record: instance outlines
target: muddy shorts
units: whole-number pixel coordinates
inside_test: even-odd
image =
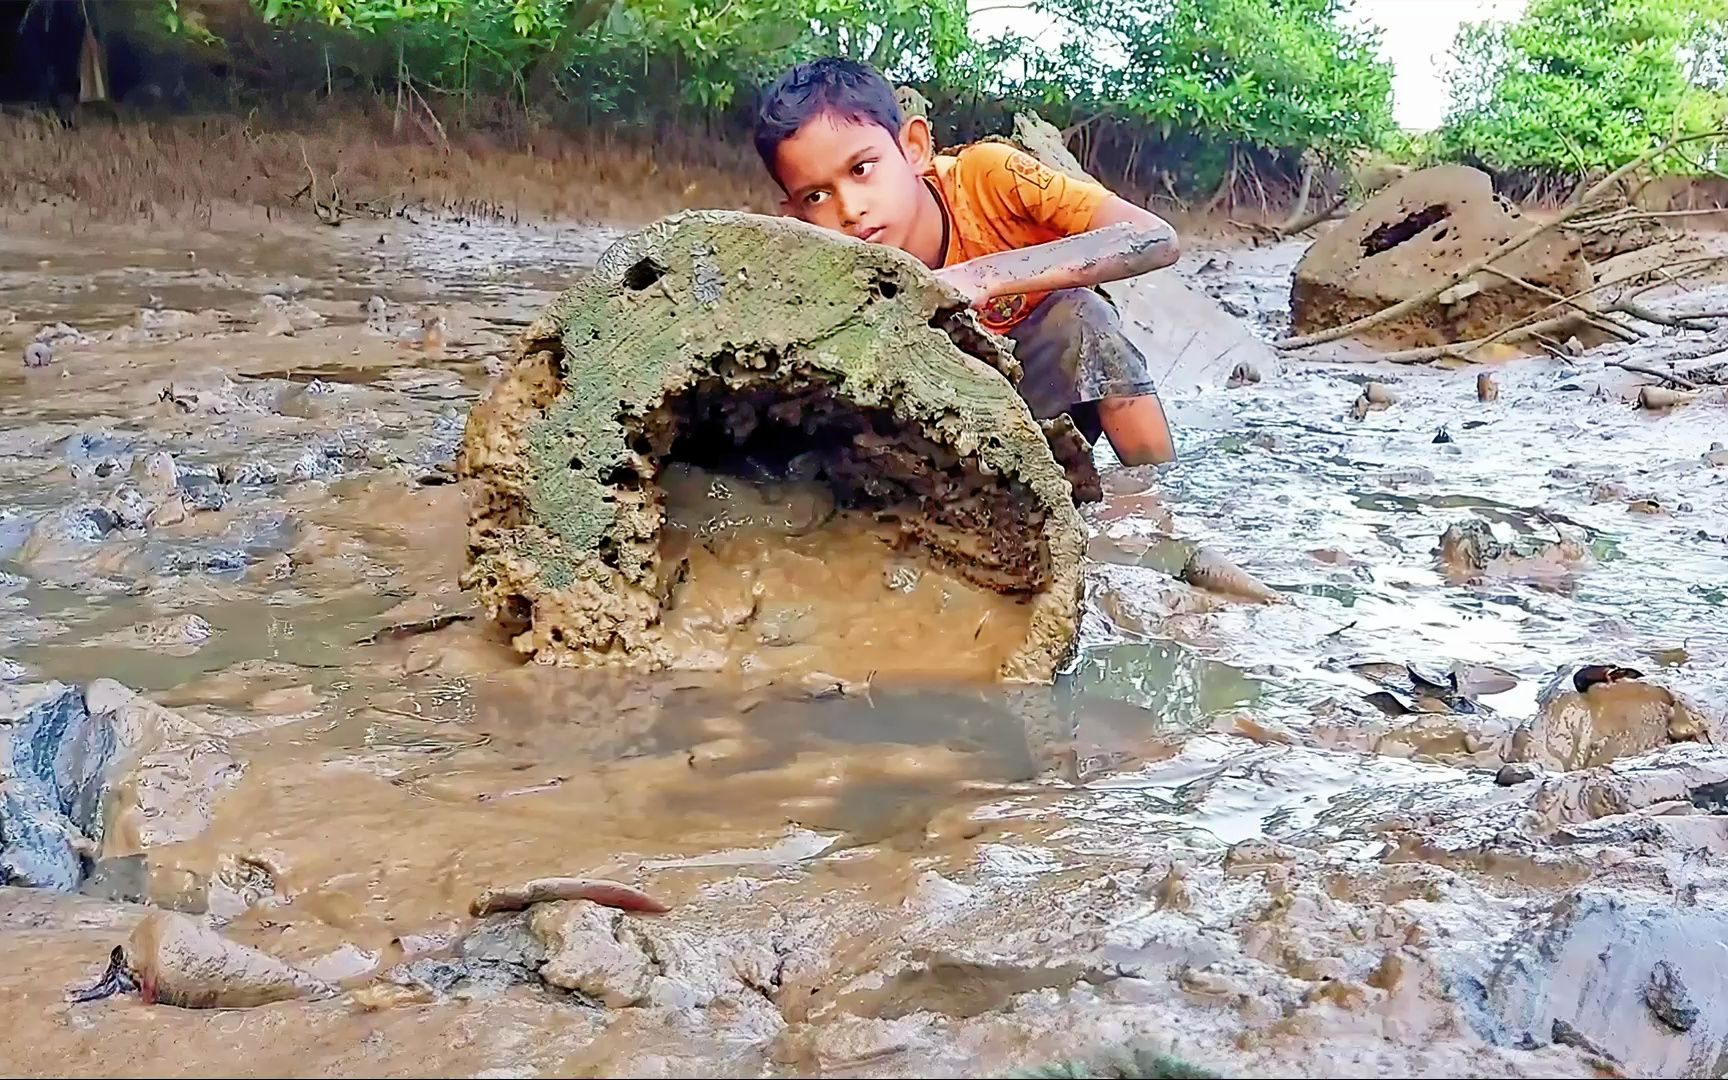
[[[1036,419],[1048,419],[1067,412],[1089,441],[1096,444],[1102,433],[1096,402],[1107,396],[1137,396],[1156,392],[1144,355],[1125,335],[1118,312],[1108,300],[1095,290],[1076,288],[1054,292],[1006,335],[1014,342],[1014,354],[1024,370],[1018,389]]]

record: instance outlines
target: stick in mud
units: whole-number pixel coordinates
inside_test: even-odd
[[[670,911],[670,906],[631,886],[611,880],[555,877],[534,879],[518,884],[489,888],[482,892],[471,904],[469,912],[477,918],[501,912],[521,911],[539,903],[558,901],[585,900],[604,906],[627,911],[658,914]]]

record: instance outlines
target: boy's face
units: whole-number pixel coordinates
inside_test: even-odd
[[[931,162],[931,139],[927,121],[915,117],[906,122],[898,138],[878,124],[850,119],[828,113],[814,118],[777,148],[776,175],[787,195],[781,206],[786,215],[863,240],[906,249],[923,198],[922,177]]]

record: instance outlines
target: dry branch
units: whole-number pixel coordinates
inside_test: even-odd
[[[1687,390],[1698,390],[1698,384],[1686,378],[1673,373],[1662,371],[1639,363],[1624,361],[1610,362],[1607,366],[1667,381]]]
[[[1518,275],[1490,265],[1485,271],[1494,274],[1560,304],[1574,308],[1587,323],[1623,341],[1635,341],[1643,335],[1605,318],[1576,299],[1566,297],[1556,291],[1529,281]]]

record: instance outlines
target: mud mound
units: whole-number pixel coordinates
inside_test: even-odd
[[[1528,225],[1510,203],[1495,194],[1488,174],[1465,166],[1449,165],[1423,170],[1388,186],[1311,246],[1297,266],[1291,294],[1292,326],[1299,335],[1329,329],[1373,313],[1435,287],[1463,265],[1491,251]],[[1454,293],[1371,330],[1369,336],[1391,345],[1438,345],[1488,336],[1518,318],[1551,305],[1551,299],[1499,275],[1483,272],[1461,283]],[[1594,279],[1576,238],[1557,231],[1535,240],[1497,264],[1509,274],[1568,297],[1589,286]]]
[[[1098,496],[1087,447],[1070,423],[1039,427],[1011,386],[1019,370],[998,339],[981,332],[961,302],[900,251],[858,243],[791,221],[719,211],[676,215],[618,243],[604,255],[592,276],[562,295],[523,337],[516,365],[470,415],[458,469],[474,485],[467,584],[513,635],[516,649],[550,663],[685,666],[661,625],[692,563],[667,536],[665,470],[675,461],[721,474],[763,470],[824,484],[845,520],[889,528],[894,546],[914,547],[974,586],[1011,598],[1022,625],[996,667],[999,677],[1045,681],[1068,652],[1076,629],[1084,535],[1073,499]],[[733,622],[746,623],[763,606],[762,592],[740,598]],[[979,631],[951,621],[923,629],[971,640]],[[925,654],[941,655],[942,641],[919,642]]]

